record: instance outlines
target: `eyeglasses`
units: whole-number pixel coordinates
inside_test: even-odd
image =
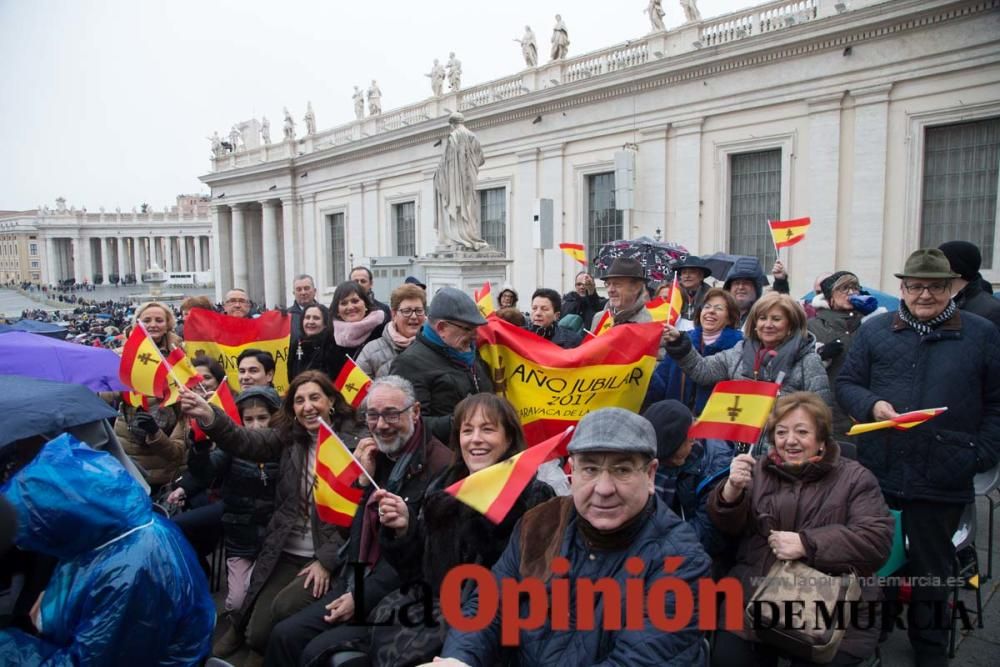
[[[588,482],[594,481],[600,476],[602,472],[608,472],[615,481],[622,482],[626,482],[631,480],[637,475],[645,471],[648,467],[648,463],[637,466],[633,464],[622,463],[610,466],[601,466],[590,464],[586,464],[573,468],[573,474],[577,476],[582,480]]]
[[[380,418],[388,425],[392,426],[398,424],[402,415],[413,407],[413,402],[400,409],[395,409],[391,408],[381,412],[366,411],[364,415],[366,423],[370,426],[375,426],[378,422]]]
[[[850,283],[836,288],[835,291],[839,293],[843,293],[860,292],[860,287],[858,284]]]
[[[727,311],[727,306],[723,305],[702,305],[702,311],[709,311],[719,313],[723,313]]]
[[[444,320],[445,323],[454,327],[462,331],[467,334],[471,334],[475,333],[476,328],[475,327],[451,321]]]
[[[419,317],[424,316],[425,312],[424,308],[402,308],[397,310],[397,312],[406,318],[417,316]]]
[[[949,287],[948,282],[938,282],[927,284],[916,283],[916,284],[903,282],[903,287],[907,293],[912,296],[917,296],[926,290],[932,295],[937,296],[944,294]]]

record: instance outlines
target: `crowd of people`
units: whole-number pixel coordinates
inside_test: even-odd
[[[785,268],[777,261],[770,283],[758,261],[742,257],[721,277],[695,255],[675,265],[683,299],[680,321],[665,327],[641,412],[608,407],[590,412],[576,425],[564,461],[544,464],[497,524],[443,490],[471,474],[523,452],[529,445],[514,407],[494,390],[494,375],[477,353],[477,328],[488,323],[469,294],[446,286],[432,295],[412,276],[377,301],[369,269],[355,266],[327,305],[318,303],[313,278],[300,274],[294,281],[285,396],[273,388],[279,367],[269,352],[249,347],[239,355],[238,422],[207,400],[227,376],[216,360],[200,355],[191,360],[203,381],[171,407],[120,405],[114,431],[202,562],[224,542],[228,586],[211,654],[247,664],[318,665],[334,656],[374,665],[416,665],[439,658],[452,665],[634,664],[772,665],[861,664],[874,656],[882,628],[873,606],[821,655],[808,639],[779,642],[753,625],[718,627],[707,643],[698,618],[700,581],[731,577],[748,601],[775,570],[792,563],[834,578],[861,577],[856,600],[890,600],[898,591],[870,580],[888,558],[898,524],[908,544],[906,576],[914,577],[906,625],[918,665],[947,665],[948,590],[955,555],[951,537],[973,495],[973,476],[997,465],[1000,451],[1000,306],[979,274],[979,249],[965,241],[913,252],[898,273],[900,304],[892,313],[865,292],[856,274],[844,270],[817,277],[813,296],[805,301],[791,297]],[[582,345],[603,320],[616,327],[654,319],[645,303],[662,292],[635,259],[617,258],[601,277],[608,297],[599,296],[594,276],[580,271],[569,294],[539,286],[524,307],[509,284],[498,293],[498,316],[566,350]],[[689,431],[717,382],[736,378],[778,383],[780,391],[759,443],[690,438]],[[361,500],[349,529],[323,522],[315,510],[317,435],[322,423],[330,424],[366,472],[351,485]],[[154,301],[133,310],[107,303],[114,327],[141,322],[164,356],[183,346],[183,320],[192,308],[217,308],[207,297],[191,297],[178,310]],[[463,564],[491,568],[495,582],[522,582],[521,594],[502,598],[517,610],[489,615],[478,627],[454,627],[447,610],[458,603],[468,619],[497,605],[496,589],[467,579],[455,603],[447,589],[448,573]],[[637,576],[647,591],[660,587],[665,608],[625,622],[626,606],[568,585],[581,580],[615,582],[623,592]],[[846,436],[850,423],[890,420],[905,412],[944,407],[948,410],[919,427]],[[332,384],[350,357],[374,380],[360,409],[354,410]],[[568,609],[536,618],[533,581],[544,591],[568,590]],[[246,290],[229,289],[220,310],[230,318],[250,317],[253,308]],[[695,613],[669,633],[653,620],[677,615],[684,599],[695,601]],[[577,629],[578,605],[588,608],[591,624]],[[69,632],[66,641],[88,641]]]

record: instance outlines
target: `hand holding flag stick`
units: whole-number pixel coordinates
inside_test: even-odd
[[[361,472],[369,481],[375,490],[382,490],[374,480],[365,467],[344,444],[339,438],[336,438],[343,448],[343,449],[359,468]],[[326,429],[332,434],[334,433],[333,429],[322,419],[319,419],[321,426]]]
[[[902,430],[913,428],[945,412],[947,407],[927,409],[912,411],[897,415],[888,419],[867,423],[856,424],[848,431],[847,435],[857,435],[883,429],[891,428]]]

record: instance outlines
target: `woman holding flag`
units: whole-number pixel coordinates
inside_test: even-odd
[[[808,331],[805,313],[800,303],[787,295],[769,291],[752,306],[744,326],[744,339],[729,349],[705,358],[693,346],[690,338],[670,325],[666,326],[667,353],[690,379],[698,384],[711,386],[720,381],[730,379],[748,379],[779,383],[782,387],[781,392],[808,391],[818,394],[829,406],[834,403],[825,368],[815,350],[815,336]]]
[[[123,403],[114,427],[115,433],[129,457],[147,473],[152,496],[156,497],[162,488],[176,479],[179,470],[185,462],[187,425],[177,405],[162,407],[158,399],[150,396],[144,398],[141,405]],[[175,332],[176,319],[172,310],[166,305],[159,302],[149,302],[142,305],[136,310],[133,326],[141,326],[165,359],[176,350],[183,350],[183,342]],[[141,357],[138,363],[146,363]]]
[[[317,371],[305,371],[293,379],[279,411],[269,428],[251,429],[238,426],[220,409],[211,406],[195,392],[183,389],[180,401],[184,414],[195,419],[208,436],[225,452],[252,461],[278,461],[274,508],[242,607],[233,614],[232,628],[213,646],[213,654],[222,658],[235,653],[245,641],[253,651],[263,654],[271,631],[276,622],[304,608],[327,592],[332,572],[342,564],[339,554],[344,539],[334,525],[320,521],[316,516],[313,495],[317,435],[322,420],[328,422],[352,448],[358,441],[353,414],[324,374]]]

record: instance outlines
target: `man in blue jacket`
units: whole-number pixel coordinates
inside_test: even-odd
[[[946,665],[949,619],[945,581],[952,573],[955,552],[952,540],[965,505],[974,501],[973,476],[997,465],[1000,442],[1000,333],[990,321],[958,309],[952,299],[952,279],[956,277],[945,255],[938,249],[920,249],[909,255],[902,273],[894,274],[901,279],[902,300],[897,313],[885,313],[865,322],[859,329],[835,384],[838,402],[858,422],[890,419],[908,411],[944,407],[948,410],[924,424],[906,430],[884,429],[861,435],[857,440],[859,460],[876,475],[890,507],[902,511],[902,529],[908,541],[908,575],[938,579],[940,586],[914,585],[906,626],[919,665]]]
[[[559,586],[568,586],[569,630],[554,629],[551,612],[538,628],[519,630],[518,664],[522,667],[610,664],[640,666],[703,664],[704,658],[698,619],[697,579],[709,576],[710,562],[693,531],[655,496],[656,437],[650,422],[636,414],[616,407],[589,412],[579,423],[568,448],[572,469],[572,496],[552,499],[525,514],[492,573],[497,581],[534,579],[544,583],[548,599],[552,599],[556,579],[566,579]],[[681,616],[677,595],[668,594],[655,614],[643,607],[642,629],[628,629],[624,616],[626,580],[640,577],[647,593],[656,582],[671,576],[674,585],[689,586],[695,607],[686,625],[670,633],[658,630],[653,619]],[[483,630],[465,633],[452,629],[441,654],[456,663],[479,667],[495,664],[501,652],[501,623],[499,613]],[[577,591],[581,580],[615,582],[622,593],[612,601],[604,597],[592,606],[593,629],[578,629]],[[477,592],[463,605],[463,615],[471,617],[479,604]],[[633,556],[641,560],[644,568],[630,575],[624,563]],[[526,619],[529,604],[523,595],[517,615]],[[668,573],[664,572],[666,558],[677,568]]]

